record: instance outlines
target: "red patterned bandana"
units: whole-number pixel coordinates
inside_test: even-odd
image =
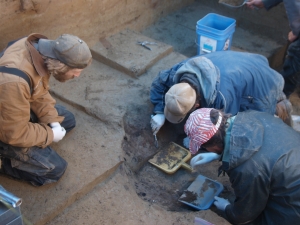
[[[217,122],[215,126],[211,121],[210,117],[210,113],[213,108],[201,108],[197,110],[196,110],[192,113],[190,115],[184,127],[184,130],[187,135],[190,139],[190,144],[189,149],[192,154],[196,154],[201,145],[205,143],[216,133],[220,126],[222,120],[222,116],[219,112],[219,117]]]

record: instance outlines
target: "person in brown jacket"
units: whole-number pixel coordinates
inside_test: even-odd
[[[5,49],[0,60],[0,143],[1,173],[18,179],[27,181],[36,186],[39,186],[58,181],[65,172],[68,163],[54,151],[49,145],[53,142],[59,142],[65,135],[65,134],[75,127],[76,123],[74,115],[62,106],[56,105],[56,101],[52,98],[49,92],[49,80],[51,75],[61,83],[80,76],[82,70],[91,64],[92,56],[88,46],[85,42],[76,36],[68,34],[63,34],[55,40],[50,40],[46,37],[40,34],[32,34],[27,37],[20,39],[16,41]],[[11,68],[25,75],[23,77],[10,72]]]

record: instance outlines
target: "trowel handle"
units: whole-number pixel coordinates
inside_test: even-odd
[[[185,169],[189,170],[191,173],[193,171],[191,166],[190,165],[186,163],[182,163],[182,165],[181,166]]]

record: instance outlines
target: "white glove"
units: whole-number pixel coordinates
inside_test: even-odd
[[[164,124],[165,122],[165,118],[164,114],[156,114],[155,116],[151,116],[151,120],[150,122],[153,133],[153,135],[156,135],[157,133]]]
[[[59,126],[60,128],[61,126],[59,122],[52,122],[54,123],[50,123],[50,127],[52,128],[57,127]]]
[[[183,144],[188,150],[189,148],[190,142],[190,138],[188,137],[187,137],[183,139]]]
[[[198,165],[205,164],[213,161],[216,160],[220,159],[221,155],[220,155],[216,153],[211,152],[207,153],[201,153],[192,158],[190,164],[192,168],[193,168]]]
[[[214,204],[219,210],[225,211],[226,206],[231,204],[230,203],[227,199],[226,199],[216,196],[213,198],[215,199]]]
[[[52,129],[54,138],[53,136],[53,142],[60,142],[58,141],[62,140],[66,133],[66,131],[63,127],[59,126],[54,127]]]

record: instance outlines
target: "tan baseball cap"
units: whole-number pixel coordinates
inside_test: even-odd
[[[180,123],[185,117],[187,113],[191,110],[195,103],[196,99],[196,92],[189,84],[185,83],[180,83],[173,85],[166,94],[165,97],[165,103],[164,114],[167,120],[171,122],[172,123]]]
[[[68,66],[72,68],[77,68],[82,69],[86,67],[90,64],[92,60],[92,56],[89,48],[87,44],[83,40],[76,36],[68,34],[63,34],[55,40],[44,39],[40,39],[38,45],[39,52],[43,55],[60,61]]]

